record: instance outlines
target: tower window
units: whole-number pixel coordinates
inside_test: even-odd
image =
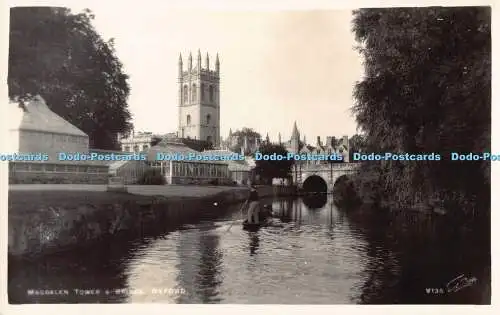
[[[195,102],[197,98],[197,88],[196,84],[193,84],[192,87],[192,101]]]
[[[188,87],[189,86],[185,85],[183,87],[183,103],[188,103]]]
[[[209,96],[210,102],[213,102],[214,100],[214,90],[213,86],[210,86],[209,89]]]
[[[200,89],[200,95],[201,101],[203,101],[205,97],[205,85],[202,83],[201,82]]]
[[[210,125],[211,120],[211,116],[212,115],[208,114],[206,116],[206,124],[209,125]]]
[[[189,126],[191,123],[191,116],[189,115],[187,115],[186,120],[187,125]]]

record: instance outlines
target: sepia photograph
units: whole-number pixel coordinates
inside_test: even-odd
[[[19,6],[10,8],[8,59],[8,149],[0,153],[0,163],[8,163],[8,304],[99,304],[156,303],[185,304],[299,304],[332,305],[458,304],[491,305],[491,163],[500,159],[491,147],[492,109],[491,6],[445,6],[349,8],[306,10],[231,10],[123,4],[113,6],[104,2],[62,6]]]

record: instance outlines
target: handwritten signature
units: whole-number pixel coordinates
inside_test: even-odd
[[[467,277],[463,274],[462,274],[453,279],[447,283],[446,287],[446,291],[449,293],[457,292],[467,287],[469,287],[477,283],[478,279],[475,277]]]

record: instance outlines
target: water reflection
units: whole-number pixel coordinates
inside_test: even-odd
[[[310,207],[311,200],[275,199],[271,204],[274,215],[280,223],[249,232],[242,229],[239,205],[235,205],[229,214],[220,218],[212,217],[170,233],[140,241],[128,241],[82,251],[79,256],[63,255],[30,264],[9,265],[9,297],[19,302],[22,290],[34,287],[54,288],[63,287],[124,287],[134,290],[141,290],[143,294],[131,294],[106,298],[93,296],[72,299],[84,303],[111,301],[181,303],[236,303],[322,304],[475,303],[488,303],[489,276],[489,236],[475,232],[474,228],[452,225],[445,221],[410,215],[395,215],[380,211],[338,210],[329,197],[322,208]],[[461,273],[477,277],[477,284],[451,294],[434,295],[426,293],[426,288],[439,288]],[[56,298],[37,298],[30,302],[57,302]],[[312,201],[317,205],[324,200]],[[58,302],[68,302],[67,298]]]
[[[220,298],[218,295],[218,288],[221,283],[221,269],[223,257],[223,254],[219,247],[219,243],[220,237],[213,230],[214,225],[210,225],[210,230],[205,230],[205,233],[200,234],[201,257],[198,266],[198,274],[195,278],[196,280],[196,289],[197,293],[200,297],[200,302],[205,303],[213,303],[220,302]]]
[[[371,304],[386,304],[391,303],[414,304],[458,304],[471,303],[476,304],[487,303],[488,299],[485,294],[489,289],[490,282],[489,267],[489,246],[480,240],[483,236],[479,229],[466,231],[460,226],[450,225],[448,221],[415,213],[408,213],[397,215],[384,213],[364,212],[346,212],[351,229],[359,231],[358,235],[366,241],[367,264],[364,270],[366,279],[358,303]],[[459,292],[446,293],[446,285],[451,279],[462,274],[467,274],[482,278],[482,284],[465,288]],[[428,293],[426,289],[442,289],[443,293]]]
[[[126,294],[120,290],[127,287],[126,261],[134,251],[150,246],[150,240],[145,239],[132,242],[126,238],[115,240],[103,240],[98,244],[92,244],[92,246],[80,248],[71,251],[44,257],[33,261],[17,260],[9,257],[8,266],[8,278],[9,304],[29,303],[118,303],[126,300]],[[34,294],[33,290],[37,291],[48,290],[64,290],[69,291],[67,295]],[[74,290],[100,290],[99,294],[90,295],[77,293]]]
[[[251,256],[256,254],[257,250],[259,247],[259,239],[258,232],[249,232],[250,243],[249,247]]]
[[[292,220],[292,211],[294,202],[290,199],[280,199],[278,200],[273,202],[272,205],[273,212],[274,216],[277,216],[282,222],[287,223],[291,222]]]
[[[320,209],[324,208],[327,202],[328,196],[327,194],[316,194],[314,195],[307,195],[302,197],[302,200],[304,204],[307,208],[312,210],[316,209]]]

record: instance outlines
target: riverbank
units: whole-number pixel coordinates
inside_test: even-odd
[[[248,187],[196,186],[171,185],[161,186],[128,186],[128,192],[108,192],[105,185],[9,185],[9,232],[8,251],[11,256],[19,257],[49,254],[122,233],[135,233],[139,235],[164,228],[180,226],[208,211],[221,212],[229,205],[243,201],[248,196]],[[292,195],[294,190],[289,187],[281,187],[263,186],[258,188],[260,197],[269,197],[277,195]]]

